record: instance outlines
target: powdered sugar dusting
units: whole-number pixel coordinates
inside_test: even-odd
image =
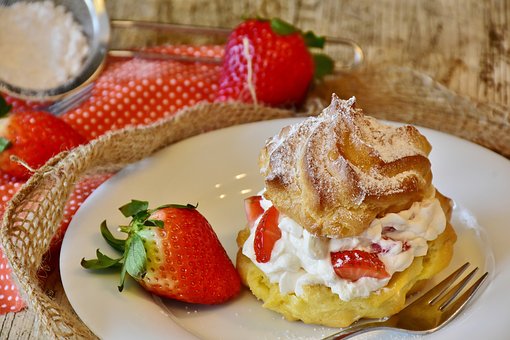
[[[352,228],[351,233],[360,232],[370,219],[388,209],[383,200],[371,205],[369,210],[361,205],[369,199],[376,199],[398,195],[409,195],[400,204],[404,208],[408,203],[406,199],[421,199],[430,193],[431,185],[430,163],[427,158],[430,148],[428,141],[412,126],[397,127],[384,124],[371,117],[365,116],[361,110],[355,107],[355,97],[342,101],[334,94],[331,104],[316,117],[311,117],[295,125],[286,127],[276,136],[269,139],[261,153],[260,162],[261,173],[265,176],[268,196],[279,210],[283,211],[303,225],[310,225],[313,232],[321,228],[333,228],[328,231],[322,231],[322,235],[336,234],[339,229]]]
[[[267,150],[269,157],[261,168],[261,172],[267,174],[267,179],[280,178],[283,183],[290,184],[296,179],[296,169],[300,154],[304,154],[303,161],[314,185],[319,185],[326,195],[334,194],[339,183],[329,181],[323,174],[337,175],[348,180],[357,180],[361,190],[352,197],[360,204],[366,193],[374,195],[399,192],[404,189],[400,186],[404,180],[413,177],[418,178],[419,174],[412,169],[389,176],[381,171],[381,166],[366,168],[367,158],[375,158],[381,163],[391,163],[403,158],[417,155],[427,157],[428,150],[423,148],[421,143],[413,143],[413,134],[420,135],[415,129],[409,126],[397,127],[384,124],[371,117],[364,116],[361,110],[355,108],[355,97],[342,101],[334,94],[332,102],[318,117],[312,117],[299,124],[285,128],[279,134],[268,141]],[[349,144],[343,148],[342,144]],[[270,164],[270,169],[266,166]]]
[[[18,2],[10,6],[0,6],[0,68],[0,75],[1,79],[13,85],[30,89],[48,89],[61,85],[78,73],[89,50],[88,43],[80,25],[75,22],[71,13],[67,12],[63,6],[56,6],[52,1],[41,1],[39,2]]]
[[[374,150],[383,161],[388,163],[407,156],[418,155],[427,156],[425,152],[415,145],[409,143],[408,139],[402,137],[405,128],[397,128],[383,124],[371,117],[366,116],[365,124],[359,125],[359,133],[360,135],[358,141],[374,148]]]

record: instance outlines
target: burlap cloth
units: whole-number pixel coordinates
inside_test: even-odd
[[[216,103],[212,104],[202,104],[183,110],[173,117],[148,126],[129,128],[109,133],[69,152],[58,155],[37,171],[12,199],[8,205],[4,216],[1,237],[5,253],[11,264],[13,273],[28,305],[37,314],[41,337],[47,338],[95,338],[94,334],[81,321],[70,307],[55,303],[42,289],[37,274],[41,261],[60,222],[66,202],[76,183],[86,176],[102,172],[118,170],[128,164],[142,159],[162,148],[189,137],[208,131],[242,123],[293,116],[294,112],[249,105]],[[425,76],[412,71],[398,68],[378,68],[347,74],[329,81],[316,89],[314,98],[309,101],[308,109],[317,113],[320,106],[329,100],[332,91],[344,98],[353,95],[358,96],[358,105],[369,113],[380,118],[408,122],[448,132],[476,142],[492,149],[506,156],[510,156],[510,128],[508,112],[502,108],[475,102],[458,96]]]

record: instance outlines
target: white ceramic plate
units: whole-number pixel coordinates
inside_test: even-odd
[[[126,221],[116,209],[132,199],[148,200],[153,207],[166,203],[199,203],[199,209],[211,223],[231,258],[235,258],[236,247],[235,240],[238,230],[244,226],[243,198],[255,193],[263,187],[263,181],[258,173],[257,156],[266,138],[276,133],[282,126],[297,122],[296,118],[243,125],[212,132],[189,139],[160,151],[156,155],[128,167],[102,185],[86,200],[73,219],[63,243],[60,262],[63,285],[70,302],[81,319],[102,339],[192,339],[196,337],[206,339],[317,339],[331,333],[332,329],[283,320],[279,315],[262,308],[260,303],[245,289],[236,300],[221,306],[206,307],[156,299],[146,293],[129,279],[122,294],[117,291],[118,274],[90,272],[82,268],[79,263],[83,257],[92,258],[98,248],[111,255],[115,255],[99,234],[99,225],[105,218],[112,227]],[[432,160],[435,185],[446,195],[455,199],[454,225],[458,235],[454,258],[448,271],[468,260],[491,273],[487,287],[466,312],[445,328],[429,337],[433,339],[450,339],[503,338],[507,335],[510,295],[507,287],[510,280],[510,162],[488,150],[452,136],[426,129],[420,129],[433,145]],[[395,333],[379,334],[395,338]]]

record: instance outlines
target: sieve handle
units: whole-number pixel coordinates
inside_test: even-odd
[[[226,38],[231,32],[229,28],[194,25],[189,25],[175,24],[151,21],[127,20],[112,19],[110,22],[112,28],[125,29],[146,29],[166,32],[190,34],[201,35],[222,36]],[[223,59],[215,57],[200,57],[168,54],[145,51],[137,49],[110,49],[108,53],[112,56],[123,58],[131,58],[136,57],[150,59],[169,60],[173,60],[185,62],[199,62],[213,64],[221,64]],[[353,56],[351,62],[347,64],[342,64],[337,62],[336,70],[351,70],[360,66],[364,61],[364,54],[361,46],[351,39],[335,37],[325,37],[327,44],[334,45],[341,45],[351,48]]]

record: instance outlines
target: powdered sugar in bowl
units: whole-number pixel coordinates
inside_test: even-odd
[[[21,98],[42,99],[56,99],[86,84],[96,76],[102,67],[107,53],[110,34],[110,26],[103,0],[0,0],[0,49],[3,53],[0,57],[0,90]]]

